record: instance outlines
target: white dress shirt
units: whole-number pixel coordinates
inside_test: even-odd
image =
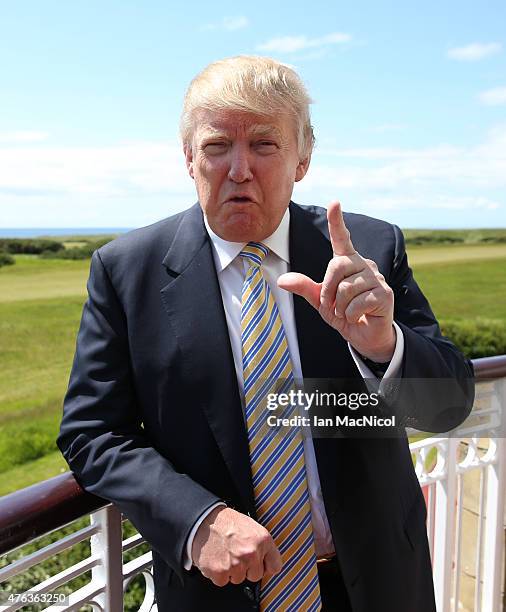
[[[243,283],[249,265],[247,261],[238,255],[246,244],[226,241],[215,234],[205,220],[206,227],[212,243],[214,260],[217,272],[232,350],[237,379],[244,411],[241,327],[241,298]],[[261,242],[270,249],[262,264],[262,271],[276,301],[286,335],[295,380],[303,380],[293,306],[293,294],[278,287],[277,280],[280,275],[289,271],[289,233],[290,213],[287,209],[278,227],[272,235]],[[313,443],[312,439],[306,435],[304,439],[304,452],[315,546],[317,556],[329,555],[335,553],[332,537],[324,506]],[[396,346],[393,357],[383,378],[394,377],[398,371],[402,360],[404,344],[402,330],[394,323],[397,334]],[[215,508],[225,503],[219,502],[204,512],[194,526],[188,538],[184,565],[185,569],[191,569],[191,553],[194,536],[198,528],[207,515]],[[362,376],[369,379],[375,376],[352,347],[348,345],[354,360]]]

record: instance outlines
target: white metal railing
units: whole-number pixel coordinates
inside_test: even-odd
[[[26,596],[19,601],[7,602],[0,606],[2,612],[13,612],[22,608],[32,602],[37,602],[37,595],[63,593],[61,588],[77,577],[91,571],[91,578],[87,584],[69,595],[63,607],[58,601],[44,609],[48,612],[55,612],[80,610],[83,606],[88,605],[95,611],[108,612],[117,612],[123,610],[124,593],[135,576],[143,575],[145,582],[145,597],[138,611],[143,612],[156,612],[157,608],[154,599],[154,586],[151,571],[152,561],[151,552],[145,553],[123,564],[123,554],[140,546],[145,541],[138,533],[124,540],[122,540],[122,517],[120,512],[110,504],[90,515],[90,525],[80,529],[26,556],[16,560],[0,569],[0,584],[5,583],[41,562],[56,555],[80,542],[88,540],[90,544],[90,556],[48,578],[26,591]]]
[[[504,521],[506,486],[506,449],[504,413],[506,409],[506,377],[498,380],[478,383],[475,405],[470,416],[462,426],[448,437],[431,437],[411,444],[417,476],[424,491],[428,509],[427,528],[432,558],[437,607],[438,612],[456,612],[462,610],[473,612],[499,612],[501,608],[501,593],[503,588],[504,556]],[[463,562],[465,551],[467,557],[474,556],[474,567],[468,569]],[[462,589],[462,577],[467,579],[467,589]]]
[[[418,477],[426,498],[428,510],[427,528],[433,561],[434,579],[438,612],[456,612],[463,609],[474,612],[498,612],[501,608],[501,591],[503,583],[504,543],[503,534],[506,485],[506,446],[503,414],[506,410],[506,377],[478,384],[475,406],[469,418],[459,430],[448,437],[434,436],[410,444]],[[123,610],[124,593],[135,576],[143,575],[145,583],[145,596],[139,610],[145,612],[157,610],[151,571],[151,552],[146,552],[127,562],[123,562],[123,554],[137,548],[145,542],[139,534],[122,540],[122,518],[118,510],[110,504],[90,514],[90,524],[28,555],[0,566],[0,585],[5,589],[9,581],[41,562],[56,555],[80,542],[90,541],[90,555],[53,576],[48,577],[29,590],[31,594],[53,592],[89,571],[91,577],[89,583],[70,594],[65,610],[79,610],[85,605],[104,612],[119,612]],[[475,510],[466,508],[466,481],[471,476],[477,493]],[[462,578],[474,580],[474,592],[471,604],[467,599]],[[0,610],[13,612],[22,608],[27,603],[11,602],[0,606]],[[463,562],[465,554],[474,556],[475,562],[471,572]],[[474,517],[474,529],[463,524],[470,512]],[[45,609],[51,612],[61,611],[62,607],[55,604]]]

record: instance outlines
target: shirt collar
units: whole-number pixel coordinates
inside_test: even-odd
[[[214,248],[216,265],[218,273],[224,270],[240,253],[246,243],[240,243],[227,241],[215,234],[208,224],[207,218],[204,213],[204,223]],[[268,237],[261,242],[270,249],[270,251],[289,264],[289,236],[290,212],[287,208],[276,230]]]

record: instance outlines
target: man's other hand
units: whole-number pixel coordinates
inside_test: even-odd
[[[396,343],[396,333],[393,324],[394,297],[393,292],[379,271],[375,261],[363,258],[355,249],[345,224],[339,202],[333,202],[328,207],[327,214],[329,231],[334,257],[330,260],[323,281],[319,283],[300,273],[289,273],[281,275],[278,280],[278,286],[303,297],[314,307],[328,324],[335,329],[362,355],[376,362],[388,362],[392,357]]]
[[[223,586],[230,582],[238,585],[246,579],[253,582],[258,581],[265,577],[279,573],[282,567],[281,556],[270,534],[265,528],[248,516],[226,507],[219,507],[212,511],[204,520],[196,532],[192,547],[192,560],[194,565],[217,586]]]

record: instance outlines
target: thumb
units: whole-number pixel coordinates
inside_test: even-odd
[[[283,564],[281,555],[279,551],[273,541],[272,544],[266,553],[263,560],[264,570],[264,578],[272,576],[277,574],[282,570]]]
[[[318,310],[320,306],[320,301],[321,283],[317,283],[308,277],[302,274],[293,272],[289,272],[281,275],[277,281],[279,287],[305,298],[314,308]]]

